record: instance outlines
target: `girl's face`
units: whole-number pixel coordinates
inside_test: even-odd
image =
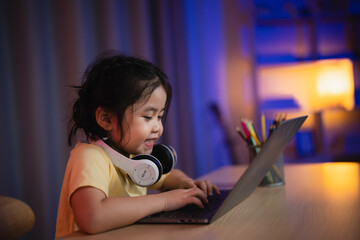
[[[146,99],[128,108],[125,113],[123,123],[122,121],[125,136],[123,138],[120,142],[120,131],[117,126],[113,126],[113,130],[110,133],[110,137],[113,143],[116,143],[117,147],[129,154],[151,154],[155,142],[159,139],[163,132],[162,118],[164,114],[164,110],[167,96],[163,87],[159,86],[151,95],[149,99]],[[119,121],[113,121],[115,125]]]

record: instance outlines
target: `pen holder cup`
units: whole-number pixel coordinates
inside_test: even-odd
[[[281,154],[272,166],[263,179],[259,185],[260,186],[279,186],[284,185],[284,160],[283,153],[281,153]],[[254,159],[257,153],[261,150],[261,146],[249,146],[250,162]]]

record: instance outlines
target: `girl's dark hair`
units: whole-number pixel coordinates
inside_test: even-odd
[[[87,68],[82,78],[82,82],[81,86],[77,86],[78,90],[78,97],[74,103],[72,117],[69,122],[68,145],[72,146],[72,141],[79,129],[83,130],[88,140],[94,140],[106,137],[106,131],[97,124],[95,117],[95,111],[99,106],[103,107],[116,114],[118,118],[121,134],[123,138],[124,130],[121,123],[126,109],[143,99],[149,98],[152,93],[157,87],[162,86],[167,94],[164,116],[165,118],[171,101],[172,93],[171,85],[167,77],[158,67],[147,61],[134,57],[122,55],[112,51],[108,51],[98,56]]]

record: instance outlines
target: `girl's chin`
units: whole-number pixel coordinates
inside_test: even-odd
[[[152,149],[144,151],[144,154],[146,154],[150,155],[152,153]]]

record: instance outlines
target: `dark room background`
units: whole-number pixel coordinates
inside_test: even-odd
[[[57,208],[63,176],[70,148],[66,145],[67,123],[75,95],[70,86],[79,84],[82,73],[93,58],[104,50],[117,50],[125,54],[134,55],[147,59],[162,68],[172,82],[174,96],[162,139],[176,148],[179,159],[177,167],[195,178],[226,165],[248,163],[247,146],[234,130],[242,118],[252,119],[257,126],[263,111],[270,120],[276,113],[286,113],[289,117],[305,114],[309,115],[308,122],[286,150],[285,159],[289,164],[294,163],[322,161],[360,161],[359,65],[360,1],[356,0],[191,0],[19,0],[2,0],[0,4],[0,154],[0,194],[20,199],[29,204],[35,213],[36,221],[34,228],[25,239],[54,239]],[[309,96],[314,93],[301,87],[305,82],[309,85],[313,80],[307,77],[292,81],[295,77],[292,67],[304,69],[310,64],[328,60],[344,60],[351,65],[351,76],[348,102],[331,104],[331,97],[327,96],[321,105],[315,105]],[[280,89],[280,85],[286,94],[273,96],[269,89]],[[283,75],[272,81],[269,76],[275,76]],[[221,120],[214,109],[220,110]],[[340,85],[346,83],[340,78]]]

